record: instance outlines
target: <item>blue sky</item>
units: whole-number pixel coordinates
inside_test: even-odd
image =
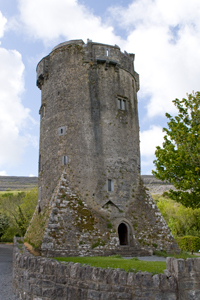
[[[141,166],[142,174],[150,174],[153,167],[154,152],[157,145],[162,145],[163,138],[162,127],[166,125],[165,112],[175,114],[176,110],[172,103],[173,99],[186,97],[187,93],[200,90],[199,86],[200,72],[200,0],[111,0],[104,1],[80,0],[0,0],[0,139],[0,175],[30,176],[38,174],[39,119],[40,91],[35,84],[36,72],[36,66],[40,59],[49,53],[58,43],[73,39],[82,39],[86,42],[88,37],[96,42],[120,45],[121,49],[131,53],[135,53],[135,69],[140,75],[140,89],[138,93],[140,128],[141,152]]]

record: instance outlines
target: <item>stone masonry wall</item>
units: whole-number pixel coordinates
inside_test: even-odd
[[[42,254],[49,257],[60,256],[77,256],[106,255],[120,254],[124,256],[140,256],[149,255],[149,251],[162,248],[168,252],[178,252],[178,247],[171,233],[152,198],[147,194],[145,201],[140,201],[140,198],[136,196],[127,212],[120,212],[120,218],[113,218],[114,211],[115,207],[111,207],[111,215],[108,214],[109,207],[105,208],[100,211],[96,211],[90,207],[75,193],[71,189],[65,172],[61,177],[59,187],[57,193],[50,203],[51,211],[49,218],[48,224],[45,231],[41,246]],[[130,230],[128,250],[125,246],[120,246],[117,228],[122,221],[128,223]],[[142,189],[137,192],[142,198]],[[27,242],[33,242],[26,237]],[[137,206],[137,211],[134,210]]]
[[[164,274],[159,274],[153,275],[147,272],[130,273],[117,269],[102,269],[76,263],[67,263],[63,264],[51,259],[40,257],[34,257],[26,250],[20,250],[15,240],[14,250],[13,269],[13,285],[14,291],[21,299],[30,300],[76,300],[114,300],[118,299],[135,300],[185,300],[200,299],[200,258],[183,260],[181,259],[167,258],[167,269]]]

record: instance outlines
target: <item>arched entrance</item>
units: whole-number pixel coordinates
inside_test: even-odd
[[[128,228],[126,224],[125,223],[121,223],[118,228],[118,233],[119,237],[120,245],[128,245]]]

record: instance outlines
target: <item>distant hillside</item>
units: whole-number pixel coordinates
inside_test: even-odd
[[[170,189],[175,189],[173,185],[174,184],[167,183],[157,179],[152,175],[142,175],[142,177],[144,184],[149,190],[151,194],[163,194],[163,192],[168,191]]]
[[[16,190],[30,189],[38,185],[38,178],[36,177],[14,176],[0,176],[0,191],[6,191],[7,189]]]
[[[32,177],[4,176],[0,176],[0,191],[6,191],[7,189],[16,190],[30,189],[38,185],[38,177]],[[165,191],[167,191],[170,189],[174,189],[173,185],[168,183],[163,182],[157,179],[152,175],[142,175],[142,178],[146,187],[149,189],[150,193],[155,194],[161,194]]]

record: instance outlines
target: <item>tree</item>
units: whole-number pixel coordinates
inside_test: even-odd
[[[10,193],[7,192],[1,195],[0,196],[0,217],[2,212],[2,214],[6,215],[9,221],[9,226],[3,234],[2,239],[7,240],[12,240],[14,234],[15,235],[24,236],[31,219],[36,207],[38,199],[38,189],[34,188],[26,192]],[[0,229],[0,235],[1,233],[1,227]]]
[[[176,99],[173,102],[178,110],[178,116],[172,117],[168,112],[165,116],[169,119],[168,128],[163,128],[163,130],[166,134],[164,137],[163,147],[156,146],[155,154],[157,159],[153,161],[156,167],[156,171],[151,171],[158,179],[172,183],[176,189],[175,191],[171,190],[167,193],[170,198],[182,204],[187,207],[196,208],[200,208],[200,92],[196,92],[188,95],[188,99],[183,98],[182,100]]]
[[[0,239],[1,237],[7,229],[9,226],[9,222],[8,218],[5,214],[1,213],[0,214]]]

